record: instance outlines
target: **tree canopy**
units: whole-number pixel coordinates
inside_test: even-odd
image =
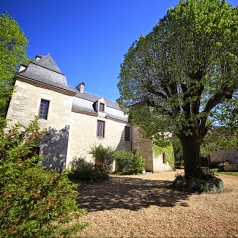
[[[19,26],[18,23],[7,14],[1,14],[0,17],[0,118],[4,118],[9,98],[11,95],[13,88],[13,77],[17,70],[18,66],[22,63],[27,61],[26,51],[28,44],[28,40]]]
[[[229,123],[233,124],[234,116],[232,110],[236,108],[238,87],[238,8],[234,8],[224,0],[181,0],[177,6],[168,10],[164,18],[160,20],[151,33],[145,36],[141,35],[140,39],[132,44],[125,56],[121,69],[118,86],[120,93],[119,103],[124,107],[131,116],[133,122],[141,127],[147,136],[163,135],[163,132],[171,132],[178,137],[181,143],[185,165],[185,174],[195,176],[200,172],[200,147],[211,125],[217,125],[221,122],[225,123],[225,115],[230,115]]]

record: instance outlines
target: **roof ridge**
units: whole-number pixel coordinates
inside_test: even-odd
[[[113,102],[118,104],[116,100],[109,99],[104,97],[100,96],[97,95],[92,93],[87,93],[89,92],[85,91],[82,93],[80,94],[84,94],[85,93],[96,97],[105,99],[105,100]]]

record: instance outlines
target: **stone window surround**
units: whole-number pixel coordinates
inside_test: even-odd
[[[105,103],[101,102],[99,102],[99,111],[101,112],[105,112]]]
[[[50,101],[45,99],[41,99],[39,111],[39,116],[42,120],[43,119],[47,120],[48,116]]]
[[[104,139],[105,135],[105,121],[99,120],[97,120],[97,137],[103,137]]]
[[[125,141],[130,141],[131,139],[131,128],[129,126],[125,126]]]

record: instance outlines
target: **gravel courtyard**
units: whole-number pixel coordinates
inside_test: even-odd
[[[171,172],[133,176],[112,176],[109,181],[81,186],[79,189],[79,203],[82,208],[88,211],[88,215],[79,219],[89,222],[90,226],[77,235],[83,237],[183,237],[238,237],[238,177],[225,175],[219,177],[223,179],[225,191],[217,194],[191,194],[175,191],[169,188],[176,173],[181,172],[182,171]]]

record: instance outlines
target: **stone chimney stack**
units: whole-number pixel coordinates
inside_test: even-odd
[[[84,93],[84,90],[85,84],[86,83],[82,82],[75,88],[81,93]]]

